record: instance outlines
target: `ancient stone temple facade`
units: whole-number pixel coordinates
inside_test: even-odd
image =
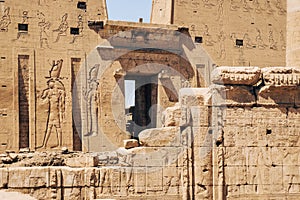
[[[77,73],[86,56],[98,43],[101,39],[97,33],[97,23],[107,19],[105,1],[56,1],[42,0],[32,1],[25,1],[0,1],[0,9],[0,31],[1,59],[0,63],[1,71],[1,124],[0,128],[1,150],[16,150],[27,147],[33,150],[46,145],[51,146],[59,145],[81,150],[81,143],[76,132],[72,127],[72,84],[76,78]],[[89,26],[88,22],[93,24]]]
[[[300,72],[298,55],[297,24],[299,3],[292,0],[287,1],[247,0],[243,1],[203,0],[192,1],[178,0],[167,1],[153,0],[151,23],[110,21],[107,15],[106,2],[101,0],[27,0],[14,2],[5,0],[0,2],[0,60],[0,153],[0,189],[25,193],[37,199],[83,200],[102,199],[179,199],[189,200],[212,199],[300,199]],[[133,93],[128,95],[128,82],[134,82]],[[135,104],[126,107],[127,98],[132,98]]]
[[[190,199],[298,199],[300,190],[299,186],[299,104],[300,100],[299,91],[299,68],[283,67],[260,68],[256,67],[219,67],[212,74],[212,85],[208,88],[184,88],[180,90],[179,103],[167,109],[165,114],[166,118],[162,128],[146,129],[139,134],[140,147],[129,146],[108,152],[95,152],[91,154],[46,152],[40,153],[9,153],[7,157],[1,159],[7,163],[11,159],[14,167],[9,167],[1,168],[1,187],[16,191],[28,193],[39,199]]]
[[[164,4],[159,1],[153,1],[152,20],[151,24],[108,21],[105,1],[66,1],[38,0],[30,3],[26,1],[15,3],[8,1],[0,1],[1,11],[1,91],[2,95],[1,104],[1,126],[2,150],[16,150],[27,147],[33,150],[46,147],[67,146],[77,151],[86,148],[79,139],[86,134],[97,136],[98,126],[102,128],[105,135],[117,146],[121,145],[123,140],[130,137],[126,132],[126,109],[118,100],[124,101],[124,80],[136,80],[141,85],[146,78],[151,84],[142,88],[138,95],[143,96],[152,91],[154,99],[140,100],[149,103],[139,104],[134,112],[142,116],[134,115],[140,127],[149,123],[148,111],[151,107],[155,110],[150,128],[161,127],[161,110],[151,106],[156,105],[164,109],[178,102],[178,91],[184,84],[193,87],[209,86],[211,72],[215,66],[285,66],[285,56],[286,1],[261,4],[257,1],[249,2],[234,6],[234,2],[213,1],[195,2],[176,1]],[[183,77],[170,75],[158,79],[160,67],[154,67],[147,73],[130,70],[138,66],[148,63],[169,66],[181,74],[186,71]],[[118,57],[108,57],[103,55],[108,49],[96,47],[108,42],[112,44],[107,46],[122,49],[136,48],[131,52]],[[188,42],[194,45],[183,44],[189,48],[190,55],[183,55],[188,51],[180,47],[168,46],[173,41],[181,46],[184,42],[175,39],[173,31],[190,36]],[[79,96],[87,96],[75,102],[73,97],[77,94],[73,86],[80,86]],[[159,84],[169,84],[171,88],[161,88]],[[191,64],[183,62],[179,57],[185,57]],[[158,41],[151,46],[147,45],[147,41]],[[142,50],[155,47],[157,51]],[[165,30],[156,33],[156,28]],[[140,76],[144,76],[140,81],[135,79]],[[97,98],[96,102],[91,102],[92,98]],[[126,46],[128,42],[137,43]],[[81,80],[74,84],[77,77]],[[88,150],[94,149],[90,144]],[[179,10],[187,10],[181,14]],[[208,19],[205,23],[201,19]],[[143,37],[143,41],[137,41]],[[103,88],[100,92],[97,88]],[[89,76],[92,71],[93,77]]]

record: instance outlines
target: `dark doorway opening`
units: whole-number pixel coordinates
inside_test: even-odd
[[[146,129],[152,128],[156,128],[157,112],[157,105],[158,83],[158,75],[127,75],[125,78],[125,82],[129,80],[134,82],[134,88],[129,88],[125,86],[125,102],[128,102],[128,98],[135,102],[130,107],[126,108],[126,112],[127,120],[126,127],[127,131],[132,134],[132,138],[137,139],[140,132]],[[126,90],[134,90],[134,95],[127,95]]]

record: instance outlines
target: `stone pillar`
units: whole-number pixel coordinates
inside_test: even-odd
[[[183,154],[183,161],[182,180],[182,187],[183,191],[182,195],[182,199],[213,199],[213,189],[212,146],[212,136],[209,131],[210,101],[210,96],[209,89],[205,88],[184,88],[180,90],[181,116],[180,122],[181,138],[182,145],[185,150]]]
[[[287,45],[286,56],[287,66],[299,66],[300,64],[300,59],[298,58],[300,53],[300,27],[298,23],[299,23],[300,17],[300,1],[298,0],[287,0],[287,12],[288,10],[287,17]]]

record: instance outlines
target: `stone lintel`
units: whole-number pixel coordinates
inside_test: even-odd
[[[215,69],[212,73],[212,82],[216,84],[227,85],[255,85],[261,78],[261,69],[257,67],[233,67],[223,66]]]

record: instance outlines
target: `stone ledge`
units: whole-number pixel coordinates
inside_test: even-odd
[[[212,73],[212,82],[216,84],[225,85],[255,85],[261,78],[261,69],[257,67],[231,67],[223,66],[215,69]]]
[[[264,68],[262,69],[263,77],[264,84],[267,86],[278,86],[283,87],[300,86],[300,68],[292,67],[270,67],[268,68]]]

